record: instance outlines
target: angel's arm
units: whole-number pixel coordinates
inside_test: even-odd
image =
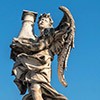
[[[44,37],[40,37],[35,41],[31,39],[23,40],[25,39],[21,40],[17,38],[14,38],[12,43],[10,47],[12,48],[12,50],[16,51],[18,49],[20,52],[24,52],[25,53],[30,52],[30,51],[34,53],[34,52],[38,52],[46,48],[48,48],[53,40],[53,37],[51,36],[42,36]],[[20,49],[21,50],[19,50],[19,49]]]
[[[29,45],[23,44],[21,45],[23,46],[29,50],[33,52],[38,52],[46,48],[49,48],[50,45],[53,40],[53,37],[51,35],[50,37],[46,37],[42,39],[38,39],[38,41],[34,42],[33,42],[30,44]]]

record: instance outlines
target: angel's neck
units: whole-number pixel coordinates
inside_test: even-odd
[[[44,28],[41,28],[40,30],[40,34],[43,35],[44,33]]]

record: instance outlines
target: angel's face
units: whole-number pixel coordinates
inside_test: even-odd
[[[42,17],[39,22],[38,25],[40,29],[44,29],[42,28],[46,29],[44,28],[50,28],[50,22],[49,18],[43,17]]]

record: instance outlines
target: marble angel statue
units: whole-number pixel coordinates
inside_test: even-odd
[[[50,15],[45,13],[39,16],[38,25],[40,31],[40,35],[39,37],[35,36],[33,27],[36,20],[37,14],[37,13],[30,11],[24,10],[23,12],[22,19],[23,21],[22,28],[17,38],[13,38],[12,43],[10,46],[11,48],[11,59],[13,59],[15,63],[14,62],[14,66],[12,70],[12,75],[16,76],[14,81],[20,91],[21,94],[25,94],[28,89],[28,94],[24,95],[23,99],[21,100],[67,100],[67,98],[61,94],[56,91],[51,85],[50,83],[51,81],[51,70],[52,72],[51,65],[52,61],[54,57],[54,55],[58,55],[58,76],[59,80],[62,84],[62,85],[66,87],[67,85],[67,83],[64,78],[64,72],[68,59],[70,52],[70,51],[74,46],[74,37],[75,27],[73,18],[70,12],[66,7],[62,6],[59,7],[59,8],[64,14],[64,15],[58,26],[55,29],[53,26],[53,21]]]

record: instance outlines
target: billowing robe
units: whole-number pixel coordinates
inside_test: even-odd
[[[68,100],[63,95],[58,93],[55,89],[51,87],[50,83],[51,79],[51,62],[53,59],[53,55],[51,51],[49,49],[45,48],[44,50],[39,50],[41,51],[36,53],[28,52],[31,50],[25,50],[26,48],[23,47],[23,46],[21,47],[22,40],[18,39],[16,41],[16,38],[13,42],[12,49],[13,57],[15,53],[15,57],[16,56],[14,60],[15,60],[15,62],[12,72],[15,76],[16,77],[14,81],[18,87],[22,95],[23,94],[25,93],[27,88],[29,89],[29,94],[25,95],[23,98],[23,100],[33,100],[32,97],[32,95],[30,89],[30,85],[35,83],[36,85],[36,83],[40,85],[41,87],[42,95],[44,100]],[[17,47],[18,45],[19,47],[24,49],[27,53],[20,52],[20,53],[19,54],[15,52],[14,52],[14,48],[16,48],[17,51],[18,47]],[[25,47],[26,44],[26,47],[28,43],[24,44]],[[17,46],[16,47],[14,47],[16,44]],[[21,50],[23,51],[21,48],[20,50],[21,51]]]

